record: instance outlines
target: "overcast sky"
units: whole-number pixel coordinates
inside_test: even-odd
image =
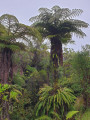
[[[55,5],[57,5],[61,7],[61,8],[78,9],[82,9],[84,12],[77,18],[84,21],[90,24],[90,0],[0,0],[0,16],[7,13],[8,14],[10,14],[16,16],[18,18],[19,22],[27,25],[30,25],[29,18],[34,16],[38,14],[38,9],[42,7],[48,8],[52,8]],[[86,45],[84,44],[89,44],[90,46],[90,25],[89,28],[84,29],[85,34],[86,32],[87,37],[83,38],[85,39],[79,38],[81,39],[74,37],[73,36],[73,40],[75,40],[75,44],[73,45],[70,44],[66,47],[71,48],[73,48],[75,51],[80,50],[81,50],[81,46]]]

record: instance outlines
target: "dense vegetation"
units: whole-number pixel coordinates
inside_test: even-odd
[[[87,28],[88,24],[83,21],[79,20],[73,19],[72,18],[77,16],[82,13],[82,10],[76,9],[70,10],[66,8],[61,8],[58,6],[54,6],[51,10],[46,8],[39,8],[40,14],[29,20],[35,22],[30,26],[19,23],[18,19],[14,15],[5,14],[0,17],[0,120],[84,120],[88,120],[90,116],[89,117],[90,103],[89,101],[90,97],[90,89],[89,85],[90,81],[90,45],[83,46],[81,51],[76,52],[72,49],[62,48],[62,45],[72,41],[72,33],[76,34],[79,37],[83,37],[87,35],[82,31],[82,28]],[[50,40],[49,46],[45,41]]]

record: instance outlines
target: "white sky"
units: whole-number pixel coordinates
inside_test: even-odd
[[[34,16],[38,14],[38,9],[42,7],[51,8],[55,5],[57,5],[61,7],[61,8],[78,9],[82,9],[84,11],[82,15],[76,19],[79,19],[86,22],[90,24],[90,0],[0,0],[0,16],[7,13],[7,14],[11,14],[17,17],[19,21],[20,22],[27,25],[30,25],[29,18]],[[76,51],[79,50],[81,50],[81,46],[85,45],[86,44],[90,44],[90,25],[89,28],[84,29],[85,34],[86,32],[87,37],[84,38],[84,39],[73,37],[73,40],[75,40],[75,45],[70,45],[72,44],[67,45],[67,47],[72,48]]]

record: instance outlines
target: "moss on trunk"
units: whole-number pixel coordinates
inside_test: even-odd
[[[55,37],[51,39],[51,61],[53,65],[54,73],[53,71],[54,81],[54,88],[57,89],[58,75],[58,68],[61,64],[62,67],[63,63],[63,57],[62,48],[62,44],[60,40],[56,37]]]

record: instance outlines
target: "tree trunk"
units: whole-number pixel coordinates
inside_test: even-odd
[[[13,54],[12,50],[9,49],[9,48],[5,48],[1,50],[1,54],[0,63],[0,79],[2,84],[8,84],[6,83],[10,84],[12,80],[13,76],[13,72],[12,59],[12,52]]]
[[[51,59],[56,66],[58,67],[59,65],[63,66],[63,56],[62,43],[61,42],[58,38],[54,37],[56,38],[52,38],[51,41]]]
[[[1,82],[0,80],[1,84],[11,84],[11,82],[13,78],[13,73],[12,58],[12,52],[13,54],[12,50],[10,50],[9,48],[5,48],[1,50],[0,59],[0,78]],[[8,101],[4,101],[0,104],[2,104],[2,115],[0,116],[0,120],[5,120],[7,117],[7,120],[10,120],[9,115],[9,102]]]
[[[10,120],[9,111],[9,102],[8,101],[4,101],[2,104],[2,113],[1,120],[7,120],[5,119]]]
[[[62,48],[62,44],[60,40],[56,37],[54,38],[52,38],[51,41],[51,61],[53,64],[54,74],[53,72],[54,76],[54,82],[55,86],[54,86],[56,90],[58,79],[58,68],[60,64],[62,67],[63,63],[63,57]]]

